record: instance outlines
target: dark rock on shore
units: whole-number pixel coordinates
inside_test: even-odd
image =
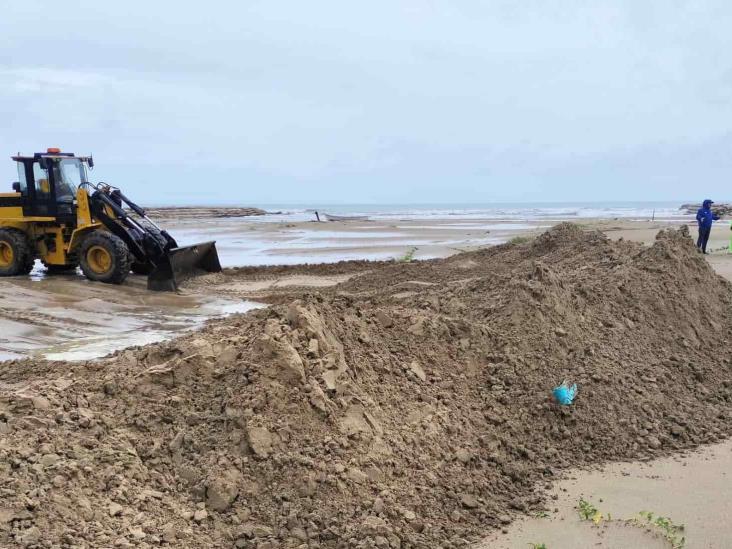
[[[732,214],[732,204],[724,203],[715,203],[712,207],[712,211],[720,217],[728,216]],[[696,214],[697,210],[701,207],[701,203],[696,204],[684,204],[679,207],[684,213],[691,214]]]

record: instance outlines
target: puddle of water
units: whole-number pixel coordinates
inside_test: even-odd
[[[422,259],[441,257],[454,253],[455,248],[503,243],[506,239],[487,234],[479,227],[471,233],[468,228],[463,228],[464,235],[460,235],[460,231],[442,231],[437,234],[410,234],[408,230],[397,232],[386,227],[384,231],[374,230],[374,226],[367,231],[340,231],[320,228],[317,224],[312,230],[304,230],[300,227],[265,233],[243,225],[243,220],[236,229],[230,225],[222,228],[214,235],[203,229],[173,231],[174,236],[180,241],[184,242],[216,238],[220,262],[225,266],[252,265],[290,265],[306,263],[330,263],[346,260],[384,260],[402,256],[411,246],[420,248],[415,257]]]
[[[23,358],[23,355],[15,353],[0,350],[0,362],[3,361],[16,359]]]
[[[212,297],[147,291],[145,277],[131,276],[125,284],[118,286],[90,282],[80,275],[47,276],[40,271],[35,277],[4,279],[0,281],[0,300],[3,304],[0,314],[0,360],[25,356],[37,356],[55,360],[83,360],[98,357],[126,347],[146,344],[172,338],[184,331],[198,328],[208,319],[251,310],[265,305],[253,302],[228,300]]]
[[[97,338],[84,338],[66,345],[59,345],[51,348],[46,352],[39,353],[42,357],[49,360],[78,361],[87,360],[107,355],[115,351],[129,347],[160,342],[173,337],[173,332],[159,331],[157,332],[146,332],[122,333],[115,335],[114,340],[110,340],[109,336],[101,336]]]
[[[464,223],[451,223],[428,225],[397,225],[396,228],[407,230],[413,229],[426,230],[442,230],[463,231],[468,230],[513,231],[538,229],[550,227],[547,225],[540,225],[521,223],[489,223],[477,222],[473,223],[468,222]]]
[[[267,305],[249,301],[236,302],[219,299],[211,302],[203,303],[196,312],[184,309],[175,313],[153,317],[155,320],[151,323],[145,322],[151,319],[151,313],[136,315],[129,329],[117,331],[112,340],[109,333],[81,338],[49,347],[40,353],[44,358],[51,360],[65,360],[69,361],[86,360],[102,356],[128,347],[160,342],[178,336],[183,332],[193,330],[200,327],[209,319],[226,317],[232,314],[244,313]]]
[[[250,218],[228,218],[203,221],[195,225],[170,221],[167,228],[180,243],[216,240],[222,266],[261,265],[285,265],[305,263],[329,263],[345,260],[382,260],[401,256],[414,245],[419,248],[416,257],[423,259],[447,256],[459,249],[503,243],[515,233],[534,229],[537,225],[528,222],[511,221],[504,223],[484,219],[468,220],[422,220],[412,223],[408,219],[367,223],[344,224],[312,223],[266,223]]]
[[[303,232],[304,240],[317,241],[323,240],[350,239],[360,240],[367,239],[376,239],[403,238],[404,234],[400,232],[390,231],[386,230],[382,231],[364,231],[360,230],[356,231],[343,231],[319,230],[306,233]]]

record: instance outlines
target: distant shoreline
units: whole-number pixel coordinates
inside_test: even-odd
[[[165,207],[153,207],[145,209],[147,214],[151,217],[158,219],[187,219],[220,218],[258,216],[282,213],[280,212],[269,212],[260,208],[250,207],[222,207],[200,206],[169,206]]]
[[[212,206],[208,205],[164,206],[151,206],[146,209],[153,218],[164,220],[178,219],[185,220],[252,217],[265,221],[277,221],[296,223],[316,220],[315,211],[319,212],[322,220],[327,220],[326,214],[335,219],[349,218],[376,221],[395,222],[407,220],[450,220],[454,222],[460,220],[475,220],[534,221],[545,222],[553,220],[622,219],[653,220],[665,219],[674,220],[685,218],[690,214],[681,209],[679,202],[618,202],[574,203],[474,204],[442,204],[434,205],[398,204],[369,205],[365,204],[337,205],[312,204],[308,205],[290,206],[282,204],[267,206]]]

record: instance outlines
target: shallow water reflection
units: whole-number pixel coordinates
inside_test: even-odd
[[[209,319],[263,307],[259,303],[204,296],[147,291],[145,277],[131,276],[125,284],[117,287],[88,281],[80,273],[48,276],[39,269],[29,278],[21,277],[0,280],[0,360],[29,356],[36,356],[57,360],[83,360],[101,356],[126,347],[151,343],[172,338],[184,331],[197,328]]]

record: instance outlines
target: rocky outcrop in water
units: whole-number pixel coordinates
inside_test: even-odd
[[[715,203],[712,208],[713,212],[721,217],[728,216],[732,214],[732,204],[724,203]],[[696,214],[697,210],[701,207],[701,203],[692,203],[690,204],[683,204],[680,208],[684,213],[689,214]]]
[[[238,217],[257,216],[269,214],[278,214],[282,212],[270,212],[254,207],[162,207],[158,208],[147,208],[146,211],[149,216],[155,219],[178,219],[176,220],[189,219],[219,218]]]

